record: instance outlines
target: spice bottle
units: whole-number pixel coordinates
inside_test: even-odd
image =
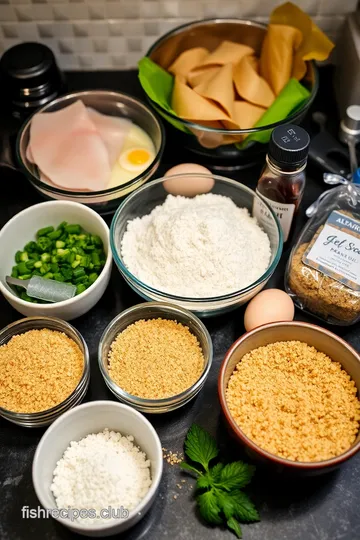
[[[294,221],[294,217],[299,207],[304,191],[306,179],[305,172],[310,140],[308,133],[301,127],[289,124],[275,128],[272,133],[265,165],[257,185],[257,193],[271,206],[278,217],[283,231],[284,242],[288,241]]]

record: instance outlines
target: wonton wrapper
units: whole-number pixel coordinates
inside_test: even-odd
[[[168,69],[168,71],[176,76],[180,75],[186,78],[189,72],[199,65],[203,60],[209,53],[208,49],[201,47],[196,47],[183,52],[180,56],[178,56]]]
[[[284,25],[280,25],[270,24],[263,42],[260,60],[260,73],[270,85],[275,94],[278,95],[288,82],[291,77],[293,65],[294,54],[301,44],[303,37],[302,33],[296,28]]]
[[[224,65],[229,63],[234,65],[238,63],[245,55],[254,55],[254,50],[250,47],[246,45],[225,40],[220,43],[218,47],[211,53],[199,64],[199,68],[204,66],[217,65]]]
[[[273,103],[275,96],[266,80],[259,76],[255,68],[254,61],[251,57],[246,56],[234,67],[234,83],[237,91],[240,97],[256,105],[267,108]]]
[[[229,118],[222,109],[214,103],[198,94],[177,77],[175,79],[172,96],[172,107],[176,114],[181,118],[192,121],[215,121],[226,120]]]
[[[235,122],[239,125],[240,129],[248,129],[254,127],[254,126],[262,116],[265,113],[266,109],[252,104],[245,101],[235,101],[234,106],[234,113],[233,118]]]
[[[195,92],[203,97],[214,101],[221,106],[229,117],[233,117],[233,107],[235,96],[234,97],[233,78],[233,69],[232,64],[226,64],[219,69],[210,80],[202,83],[194,88]]]
[[[190,71],[187,76],[187,80],[189,85],[194,88],[199,85],[203,83],[207,83],[219,70],[221,66],[206,66],[201,68]]]
[[[313,60],[322,61],[327,59],[334,46],[331,41],[317,26],[307,14],[303,12],[300,8],[288,1],[274,10],[271,15],[270,20],[270,24],[286,25],[295,27],[302,33],[303,39],[301,44],[295,55],[291,77],[301,80],[305,75],[307,70],[306,61]]]

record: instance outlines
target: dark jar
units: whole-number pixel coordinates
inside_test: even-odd
[[[289,239],[294,222],[294,218],[299,208],[305,188],[306,178],[305,172],[310,140],[308,133],[301,127],[293,125],[284,125],[273,129],[265,165],[257,185],[256,191],[272,208],[280,221],[285,243]]]

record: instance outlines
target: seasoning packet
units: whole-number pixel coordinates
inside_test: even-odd
[[[292,251],[288,262],[285,279],[286,289],[298,307],[315,315],[329,323],[340,325],[350,325],[356,323],[360,318],[360,187],[350,184],[334,188],[321,202],[315,215],[309,220]]]

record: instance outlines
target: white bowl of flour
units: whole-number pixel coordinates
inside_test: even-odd
[[[162,475],[163,459],[161,444],[158,436],[151,424],[143,415],[129,406],[111,401],[95,401],[77,407],[59,417],[47,430],[40,441],[34,457],[32,474],[35,491],[40,503],[50,516],[73,531],[83,535],[101,538],[123,532],[137,523],[146,513],[155,501]],[[81,508],[84,513],[79,515]]]
[[[120,271],[128,283],[144,298],[154,300],[167,299],[202,315],[211,315],[241,305],[261,290],[275,269],[280,257],[282,246],[281,231],[276,217],[270,208],[250,189],[235,181],[214,175],[215,182],[211,192],[198,194],[193,197],[185,197],[168,194],[164,188],[162,179],[151,182],[129,197],[114,216],[111,228],[111,243],[114,259]],[[194,175],[180,175],[184,182],[194,181]]]

